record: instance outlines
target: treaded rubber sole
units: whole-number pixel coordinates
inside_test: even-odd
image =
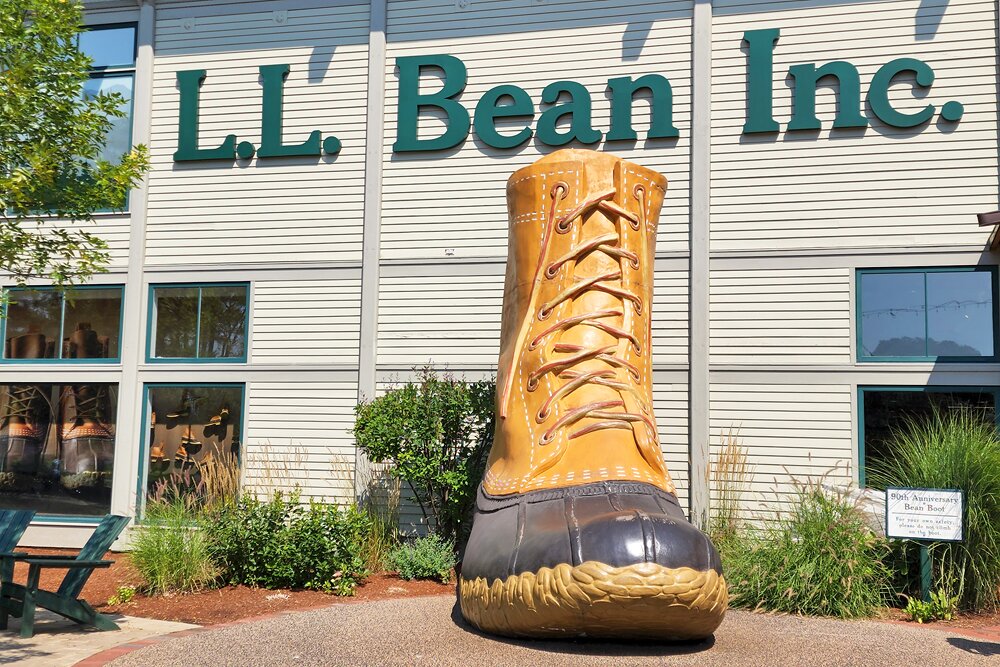
[[[464,618],[481,631],[505,636],[549,638],[584,637],[671,641],[709,638],[721,623],[728,604],[728,592],[724,577],[713,570],[701,571],[685,567],[672,569],[651,562],[616,568],[597,561],[587,561],[578,566],[564,564],[489,582],[483,578],[459,579],[459,602]]]

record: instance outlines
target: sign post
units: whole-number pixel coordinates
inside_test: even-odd
[[[891,539],[910,539],[920,543],[920,566],[921,598],[929,602],[932,576],[932,568],[928,544],[935,542],[961,542],[963,538],[963,491],[948,489],[925,489],[888,487],[886,491],[886,536]]]

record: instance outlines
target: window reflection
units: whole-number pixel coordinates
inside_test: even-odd
[[[242,421],[242,386],[153,386],[148,388],[149,410],[149,430],[147,438],[147,491],[150,498],[185,496],[202,501],[236,494],[239,483],[240,430]]]
[[[859,279],[859,296],[860,358],[936,359],[941,357],[960,358],[993,357],[995,353],[994,296],[994,275],[991,271],[969,270],[921,270],[915,271],[861,273]]]
[[[243,359],[246,354],[246,337],[248,288],[246,284],[233,285],[212,285],[200,287],[176,287],[160,286],[154,288],[154,334],[150,357],[162,359]]]
[[[15,360],[52,359],[95,360],[113,360],[119,358],[122,290],[118,287],[102,288],[78,288],[62,293],[55,289],[21,290],[9,290],[11,302],[8,308],[5,329],[4,359]]]
[[[16,384],[0,385],[0,506],[29,509],[44,514],[96,516],[109,512],[113,470],[116,422],[117,385],[105,383],[79,383],[75,384]]]

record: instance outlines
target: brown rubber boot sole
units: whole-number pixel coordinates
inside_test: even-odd
[[[616,568],[594,560],[575,566],[565,564],[495,580],[490,584],[483,578],[459,579],[459,600],[464,617],[480,630],[505,636],[545,638],[584,637],[665,641],[699,640],[709,637],[721,623],[728,604],[727,587],[723,576],[714,570],[700,571],[685,567],[671,569],[655,563],[642,563]]]

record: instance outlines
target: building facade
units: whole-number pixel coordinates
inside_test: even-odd
[[[40,546],[77,544],[105,511],[134,515],[157,482],[208,458],[239,457],[244,485],[300,485],[305,496],[349,502],[366,467],[351,439],[354,405],[428,364],[476,379],[495,374],[507,237],[505,186],[509,173],[564,145],[607,150],[662,172],[670,181],[658,232],[653,311],[654,404],[664,455],[687,510],[699,517],[711,504],[710,460],[727,432],[739,432],[754,472],[743,499],[749,512],[778,506],[795,479],[822,476],[833,482],[864,485],[865,462],[880,455],[888,432],[908,416],[964,405],[996,419],[1000,380],[997,352],[997,255],[976,215],[998,208],[997,4],[990,0],[585,0],[256,0],[240,2],[91,0],[81,44],[94,58],[93,89],[120,90],[130,99],[130,118],[114,128],[109,150],[148,144],[153,167],[123,213],[99,214],[99,230],[110,243],[111,269],[67,298],[43,287],[15,294],[5,322],[0,405],[8,454],[0,475],[0,505],[33,506],[39,513],[24,542]]]

